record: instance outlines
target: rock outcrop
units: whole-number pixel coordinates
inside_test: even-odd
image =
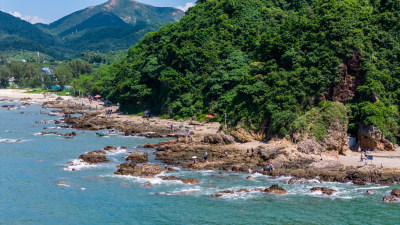
[[[235,130],[230,133],[236,140],[238,142],[243,143],[250,142],[254,141],[250,134],[240,126],[238,125]]]
[[[99,150],[95,150],[97,151],[92,151],[88,153],[82,155],[78,158],[90,164],[95,164],[109,162],[109,160],[105,157],[106,152]]]
[[[181,178],[174,176],[167,176],[165,177],[163,176],[159,177],[163,180],[167,180],[180,181],[184,183],[185,184],[196,184],[200,181],[198,179],[192,178]]]
[[[263,190],[264,193],[269,193],[279,195],[287,194],[288,192],[283,188],[277,185],[272,185],[272,186]]]
[[[147,163],[148,161],[148,155],[147,153],[143,153],[135,152],[133,153],[125,159],[128,161],[130,161],[134,163]]]
[[[376,150],[383,151],[395,151],[395,149],[393,145],[390,141],[385,138],[385,136],[380,130],[373,126],[367,125],[361,125],[359,129],[358,136],[358,145],[363,148],[366,149]]]
[[[120,165],[120,168],[113,174],[120,175],[128,175],[140,177],[145,178],[152,178],[161,173],[164,171],[159,165],[154,165],[144,164],[140,165],[133,163],[124,163]]]
[[[234,138],[231,136],[223,134],[210,134],[205,136],[203,141],[204,143],[220,145],[227,145],[235,143]]]
[[[392,203],[393,202],[399,202],[400,200],[400,190],[398,189],[393,189],[390,194],[392,195],[390,196],[384,196],[383,199],[384,202]]]
[[[317,191],[321,191],[323,195],[331,195],[336,192],[336,190],[327,188],[325,187],[314,187],[310,189],[311,194],[312,193]]]

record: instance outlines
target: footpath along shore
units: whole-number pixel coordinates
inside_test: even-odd
[[[272,140],[267,143],[252,139],[247,132],[242,129],[236,130],[234,134],[221,131],[220,123],[201,123],[194,121],[178,121],[163,119],[157,117],[147,118],[136,116],[118,114],[118,106],[105,107],[104,103],[100,101],[89,101],[89,99],[75,99],[71,97],[61,97],[65,100],[56,101],[58,95],[28,94],[22,90],[0,89],[0,98],[30,98],[34,101],[43,102],[43,106],[61,109],[67,114],[79,113],[83,116],[70,118],[66,116],[63,120],[73,128],[88,130],[117,129],[121,131],[126,135],[142,136],[150,138],[173,138],[177,141],[163,143],[156,145],[147,145],[142,147],[156,149],[155,154],[157,159],[167,164],[195,170],[209,169],[228,170],[250,173],[258,172],[272,176],[294,176],[293,183],[303,178],[308,179],[316,178],[324,181],[347,182],[352,181],[356,184],[363,185],[367,183],[384,184],[400,183],[400,153],[399,149],[393,152],[371,152],[375,159],[366,165],[360,161],[360,153],[347,151],[345,156],[331,151],[314,153],[299,151],[299,146],[285,139]],[[205,161],[202,155],[208,151],[208,157]],[[113,114],[106,114],[105,109],[112,110]],[[197,163],[193,164],[193,156],[197,156]],[[275,165],[273,171],[268,171],[271,165]],[[380,168],[381,162],[385,168]]]

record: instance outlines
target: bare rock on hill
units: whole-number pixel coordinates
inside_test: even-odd
[[[383,133],[377,128],[373,126],[369,125],[361,125],[358,134],[359,146],[360,146],[367,149],[385,151],[395,151],[395,149],[393,145],[390,141],[386,139]]]
[[[159,165],[152,165],[146,164],[138,165],[134,163],[124,163],[120,165],[120,168],[113,174],[120,175],[128,175],[140,177],[145,178],[152,178],[164,171],[163,170]]]
[[[241,127],[240,126],[236,127],[236,130],[232,131],[231,134],[237,141],[241,143],[245,143],[254,141],[250,134],[245,130]]]
[[[317,191],[321,191],[323,195],[331,195],[336,192],[336,190],[327,188],[325,187],[314,187],[310,189],[310,191],[311,193]]]
[[[105,155],[105,152],[100,150],[95,150],[97,151],[93,151],[82,155],[78,158],[90,164],[95,164],[109,162]]]
[[[128,161],[130,161],[134,163],[144,163],[148,162],[148,155],[147,153],[143,153],[135,152],[133,153],[125,159]]]

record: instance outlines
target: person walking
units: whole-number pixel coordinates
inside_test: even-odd
[[[206,151],[203,156],[204,160],[207,161],[208,155],[207,151]]]

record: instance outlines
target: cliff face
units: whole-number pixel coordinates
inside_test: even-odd
[[[342,103],[336,102],[326,102],[318,108],[314,108],[294,122],[294,133],[292,136],[292,140],[298,143],[297,148],[301,153],[316,154],[327,154],[336,157],[340,154],[344,154],[349,148],[347,140],[348,139],[347,132],[348,121],[347,108]]]
[[[380,130],[373,126],[363,124],[360,128],[358,134],[358,140],[359,146],[365,149],[377,150],[384,151],[395,151],[395,149],[393,145],[390,141],[385,138],[385,136]]]
[[[325,94],[324,99],[331,101],[337,101],[342,103],[346,103],[349,98],[353,98],[356,94],[357,88],[363,83],[364,77],[364,73],[361,69],[362,60],[362,56],[360,50],[355,50],[351,58],[345,63],[341,63],[339,66],[339,71],[340,79],[338,83],[331,87],[327,94]]]

